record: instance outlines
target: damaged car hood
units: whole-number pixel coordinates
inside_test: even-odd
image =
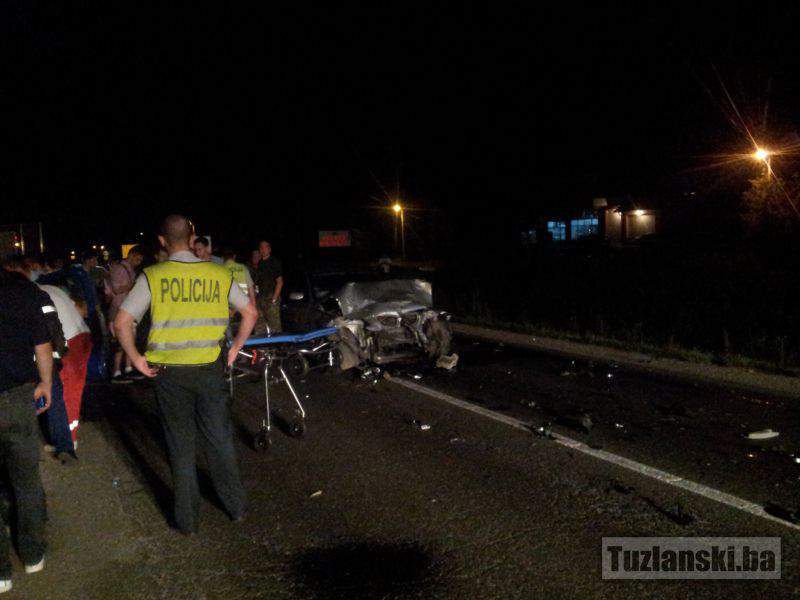
[[[387,314],[400,314],[433,308],[431,283],[420,279],[406,280],[397,279],[373,282],[350,282],[343,286],[335,295],[341,309],[343,317],[350,319],[367,319]]]

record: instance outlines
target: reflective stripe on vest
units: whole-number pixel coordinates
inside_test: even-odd
[[[144,271],[151,291],[151,325],[146,354],[148,361],[158,364],[195,365],[212,363],[219,357],[221,341],[228,323],[229,312],[228,300],[232,279],[230,272],[222,266],[209,262],[183,263],[172,260],[150,266]]]
[[[152,324],[150,329],[183,328],[205,326],[217,326],[215,325],[227,326],[228,322],[228,318],[195,318],[193,319],[174,319]]]

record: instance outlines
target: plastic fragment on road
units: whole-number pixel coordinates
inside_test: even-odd
[[[459,359],[459,355],[455,353],[451,355],[443,355],[438,358],[435,367],[447,370],[451,370],[455,368],[457,364]]]
[[[364,370],[360,377],[362,381],[367,382],[373,384],[377,384],[378,380],[382,377],[382,370],[378,367],[373,367]]]
[[[314,492],[308,497],[313,498],[315,498],[320,496],[324,493],[323,492],[322,490],[318,490]]]
[[[417,429],[422,431],[426,431],[431,429],[431,425],[414,419],[411,424]]]
[[[771,502],[764,505],[764,511],[773,516],[795,524],[800,522],[800,510],[792,510]]]
[[[544,438],[549,439],[554,439],[554,436],[552,435],[550,423],[547,423],[540,426],[532,428],[532,431],[537,435]]]
[[[591,416],[587,413],[581,413],[579,414],[575,414],[561,415],[556,419],[556,423],[574,430],[580,432],[588,434],[594,425]]]
[[[635,491],[635,487],[625,485],[614,479],[610,480],[609,488],[605,491],[609,492],[613,491],[621,494],[628,495]]]
[[[416,373],[412,375],[413,379],[417,380],[421,380],[422,379],[422,375],[418,373]]]
[[[775,438],[779,436],[779,432],[774,431],[771,429],[765,429],[763,430],[751,432],[747,434],[747,439],[752,440],[766,440]]]

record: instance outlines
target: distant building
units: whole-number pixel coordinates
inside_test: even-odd
[[[610,201],[605,198],[594,198],[591,209],[585,209],[580,212],[566,212],[549,216],[543,218],[539,227],[526,229],[522,233],[522,244],[529,245],[545,240],[556,242],[575,241],[586,238],[602,239],[613,245],[623,245],[644,236],[658,232],[661,220],[660,211],[645,202],[629,199]]]

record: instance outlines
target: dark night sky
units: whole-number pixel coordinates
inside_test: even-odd
[[[746,141],[725,117],[716,69],[751,126],[759,124],[768,99],[771,129],[790,129],[797,116],[798,81],[793,12],[788,9],[724,10],[687,8],[587,9],[577,4],[557,10],[475,12],[462,8],[438,12],[423,4],[348,13],[341,9],[300,14],[285,7],[215,12],[205,8],[144,10],[140,5],[86,1],[69,4],[14,2],[4,4],[2,47],[7,71],[0,84],[0,101],[8,138],[0,171],[1,221],[44,220],[49,239],[75,245],[96,240],[123,242],[143,229],[149,232],[167,211],[185,211],[212,235],[242,242],[266,233],[288,249],[298,240],[298,223],[309,236],[318,228],[361,226],[392,220],[375,206],[397,189],[412,207],[411,221],[450,222],[457,241],[504,230],[545,210],[607,194],[648,194],[668,188],[675,175],[702,164],[701,155],[745,149]]]

